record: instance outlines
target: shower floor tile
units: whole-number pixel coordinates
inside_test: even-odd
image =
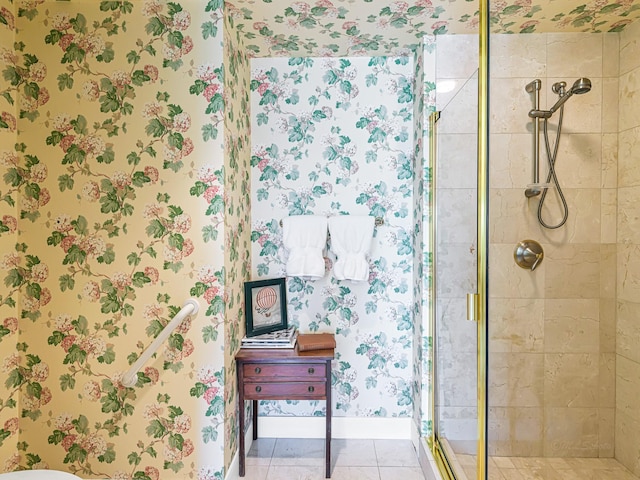
[[[559,458],[537,457],[491,457],[489,464],[489,480],[640,480],[616,460],[612,458]]]
[[[637,476],[633,475],[628,469],[614,458],[571,458],[549,457],[509,457],[493,456],[488,458],[488,480],[640,480]],[[449,445],[445,443],[447,455],[458,480],[472,480],[476,478],[476,455],[464,454],[457,454]]]

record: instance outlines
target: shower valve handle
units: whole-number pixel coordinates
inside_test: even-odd
[[[537,268],[542,261],[544,257],[543,249],[539,243],[533,240],[524,240],[517,245],[514,254],[514,259],[519,267],[533,271]]]
[[[531,267],[532,272],[533,271],[543,259],[543,254],[542,252],[538,253],[534,252],[528,248],[527,247],[525,254],[528,255],[532,255],[535,257],[535,261]]]

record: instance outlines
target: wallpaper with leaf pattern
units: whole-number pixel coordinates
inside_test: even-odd
[[[290,320],[303,331],[336,332],[337,355],[333,373],[335,412],[336,416],[411,416],[414,410],[413,373],[413,257],[416,247],[414,235],[414,96],[413,57],[346,57],[337,59],[315,58],[255,59],[251,62],[252,118],[252,210],[253,270],[256,277],[269,278],[283,276],[287,253],[282,244],[281,218],[290,215],[367,215],[384,218],[384,225],[377,227],[371,253],[369,279],[363,282],[339,281],[330,272],[335,259],[330,240],[326,258],[326,275],[316,281],[293,276],[286,279]],[[301,411],[311,414],[324,407],[324,402],[312,402],[310,407],[294,402],[263,402],[266,413],[291,414]]]
[[[234,0],[226,3],[228,11],[245,40],[245,45],[250,54],[257,57],[294,56],[408,55],[409,51],[418,49],[422,38],[428,35],[471,33],[478,33],[479,2],[458,0],[417,0],[412,2],[401,0],[318,0],[281,2],[270,0]],[[490,5],[491,33],[587,32],[620,32],[629,24],[640,18],[640,0],[600,0],[578,1],[540,0],[491,0]]]
[[[17,450],[19,421],[18,402],[21,390],[6,385],[7,376],[4,370],[2,375],[5,386],[2,390],[0,410],[0,458],[4,459]],[[19,197],[18,185],[4,185],[0,191],[0,252],[13,252],[18,241],[18,223],[16,203]],[[0,314],[2,321],[0,328],[0,350],[2,359],[17,351],[19,314],[16,294],[11,294],[10,286],[3,284],[0,299]],[[5,78],[0,78],[0,89],[2,93],[0,112],[0,143],[2,147],[15,145],[17,141],[17,110],[14,98],[15,90]],[[0,45],[12,46],[14,42],[15,20],[13,5],[7,0],[0,0]],[[4,71],[7,66],[7,54],[12,50],[8,50],[0,61],[0,67]],[[5,174],[6,169],[3,165],[1,173]]]
[[[290,284],[294,322],[313,329],[335,329],[345,353],[335,360],[338,415],[413,415],[424,433],[430,429],[426,418],[430,338],[410,319],[419,318],[420,204],[423,200],[419,179],[408,177],[408,158],[421,156],[420,136],[413,137],[407,119],[415,105],[405,105],[407,95],[420,95],[410,84],[411,72],[431,69],[431,60],[412,66],[395,55],[409,55],[427,34],[475,31],[477,14],[475,3],[458,1],[379,2],[352,0],[277,3],[267,0],[112,0],[104,1],[0,0],[0,273],[3,287],[0,291],[0,469],[54,467],[87,477],[157,479],[177,476],[222,479],[237,448],[235,367],[232,359],[243,332],[242,283],[250,276],[251,248],[255,273],[261,276],[281,274],[282,258],[261,249],[267,240],[277,242],[279,214],[251,226],[249,193],[265,195],[249,185],[264,161],[279,160],[276,177],[289,193],[279,198],[279,212],[380,213],[388,223],[377,232],[369,286],[342,285],[328,277],[323,286],[302,282]],[[522,33],[549,31],[619,31],[639,17],[638,1],[598,0],[584,3],[545,1],[492,2],[493,32]],[[199,316],[183,323],[129,389],[120,385],[121,376],[190,295],[200,299]],[[276,120],[283,151],[250,149],[249,94],[262,96],[267,82],[285,87],[268,97],[260,122]],[[337,113],[357,114],[347,132],[333,132],[319,149],[319,162],[296,169],[306,139]],[[388,107],[358,110],[358,97],[373,85],[370,73],[382,72],[378,84],[395,103]],[[312,70],[319,108],[311,108],[307,92],[296,99],[310,114],[286,113]],[[388,169],[388,185],[377,179],[355,197],[349,190],[372,167]],[[290,56],[273,71],[268,61],[257,78],[249,75],[251,56]],[[354,56],[328,63],[294,60],[310,56]],[[357,135],[365,135],[360,152],[370,152],[361,158],[351,154]],[[287,190],[295,175],[311,174],[301,186]],[[425,81],[427,105],[434,86]],[[368,62],[377,55],[388,55],[380,64]]]
[[[433,378],[433,341],[431,319],[429,313],[434,306],[433,290],[433,256],[434,246],[430,244],[429,226],[434,222],[433,202],[432,166],[429,152],[431,140],[430,117],[436,110],[436,36],[426,36],[423,41],[422,54],[416,57],[416,78],[423,79],[420,83],[421,95],[416,100],[416,122],[421,122],[423,136],[416,139],[416,172],[421,172],[420,183],[415,187],[420,193],[418,197],[421,203],[414,208],[422,213],[416,222],[421,222],[418,228],[422,233],[421,246],[421,256],[415,258],[416,267],[416,280],[414,297],[416,316],[421,321],[416,321],[416,342],[420,342],[420,348],[415,349],[415,368],[420,372],[415,376],[420,379],[419,392],[415,397],[420,400],[420,412],[415,417],[421,435],[430,437],[434,429],[431,414],[433,407],[431,403],[434,385]]]
[[[223,55],[223,4],[220,0],[59,2],[39,0],[2,1],[0,8],[2,79],[0,97],[0,156],[2,160],[0,231],[2,276],[0,350],[3,389],[0,398],[0,469],[49,467],[75,472],[84,477],[158,479],[162,475],[221,480],[236,448],[234,387],[233,355],[242,329],[241,288],[248,275],[248,162],[247,83],[223,68],[246,69],[246,58],[230,40]],[[137,384],[129,389],[120,383],[123,374],[190,296],[199,299],[200,313],[182,323],[138,376]]]
[[[234,356],[240,346],[240,340],[245,332],[244,301],[244,282],[250,279],[250,163],[250,119],[248,115],[250,99],[249,80],[249,60],[242,45],[241,39],[228,23],[229,17],[225,17],[224,43],[226,116],[224,123],[225,167],[224,227],[225,235],[224,251],[225,255],[226,285],[223,298],[225,303],[224,339],[225,363],[226,368],[224,388],[225,413],[224,417],[225,431],[225,465],[228,465],[237,449],[238,436],[237,425],[237,416],[238,406],[235,363]]]

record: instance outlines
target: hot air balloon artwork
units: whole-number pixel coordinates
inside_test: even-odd
[[[280,330],[287,328],[285,277],[278,279],[274,279],[246,282],[245,287],[246,329],[246,333],[247,337],[255,336]]]
[[[277,298],[277,294],[274,288],[269,286],[261,289],[257,289],[257,293],[255,299],[255,310],[266,317],[270,317],[272,309],[276,304]]]

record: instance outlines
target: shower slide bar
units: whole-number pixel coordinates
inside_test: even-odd
[[[199,304],[196,299],[190,298],[184,303],[182,308],[159,334],[134,363],[124,375],[121,381],[122,385],[126,387],[133,387],[137,382],[137,373],[175,329],[186,317],[197,314],[199,310]]]
[[[539,187],[539,175],[540,153],[540,118],[536,117],[532,117],[533,123],[533,136],[534,140],[533,147],[532,182],[525,192],[525,196],[529,198],[539,195],[541,191]],[[526,85],[525,90],[529,93],[533,93],[534,108],[533,111],[538,111],[540,108],[540,98],[541,80],[537,79]]]

